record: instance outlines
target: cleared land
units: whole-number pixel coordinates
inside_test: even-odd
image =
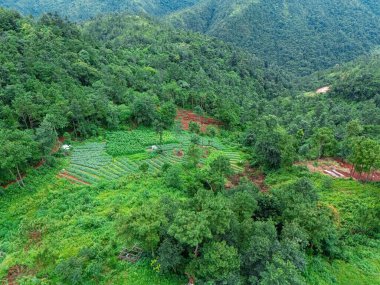
[[[216,126],[221,126],[222,124],[221,122],[215,119],[211,118],[207,118],[187,110],[181,109],[177,111],[177,115],[176,119],[180,121],[183,129],[188,131],[190,122],[195,122],[200,124],[202,133],[203,132],[205,132],[207,128],[207,126],[211,125]]]
[[[339,159],[328,158],[318,159],[320,160],[301,162],[297,163],[297,165],[302,165],[307,167],[311,172],[315,172],[330,176],[334,178],[348,179],[351,178],[361,181],[367,181],[380,182],[380,171],[374,171],[370,173],[359,173],[353,170],[353,165]]]
[[[151,131],[139,130],[108,133],[106,142],[87,142],[74,144],[74,149],[70,157],[70,162],[68,167],[61,170],[58,177],[69,181],[73,183],[86,184],[91,184],[102,181],[118,179],[138,172],[141,165],[146,164],[149,166],[148,171],[152,173],[160,171],[165,164],[171,165],[182,162],[187,154],[187,150],[191,142],[191,135],[185,132],[176,134],[169,132],[165,132],[161,153],[152,150],[152,146],[158,145],[159,139],[158,135]],[[208,160],[218,154],[224,155],[230,159],[232,169],[237,173],[244,171],[244,154],[238,150],[221,142],[218,138],[201,137],[201,146],[203,154],[200,160],[201,164],[207,164]]]

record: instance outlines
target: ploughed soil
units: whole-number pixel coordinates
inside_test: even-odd
[[[359,173],[355,171],[353,165],[346,162],[340,159],[328,158],[325,158],[313,161],[299,162],[295,164],[300,165],[306,166],[311,172],[316,172],[336,178],[347,179],[352,178],[356,180],[363,181],[367,181],[380,182],[380,171],[376,171],[369,173]]]
[[[59,150],[61,146],[64,141],[64,138],[62,137],[58,138],[58,139],[56,143],[52,149],[51,154],[57,153]],[[11,181],[4,185],[2,187],[6,189],[7,188],[11,185],[12,185],[20,181],[19,177],[18,179]],[[33,166],[36,170],[37,169],[43,166],[46,162],[43,158],[42,160],[37,163],[37,164]],[[26,175],[24,173],[22,176],[22,179],[24,179]]]
[[[189,129],[189,125],[191,121],[198,123],[201,125],[201,132],[205,132],[207,128],[207,126],[212,125],[217,126],[221,126],[222,124],[221,122],[215,119],[211,118],[207,118],[196,114],[190,111],[185,110],[180,108],[177,112],[176,120],[180,121],[184,130],[188,130]]]
[[[246,166],[243,173],[236,174],[230,177],[228,183],[226,184],[226,188],[229,189],[239,185],[241,178],[245,177],[247,178],[254,184],[263,192],[267,192],[269,189],[265,182],[266,177],[264,173],[257,169],[252,168],[248,166]]]

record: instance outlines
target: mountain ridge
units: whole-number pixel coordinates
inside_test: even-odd
[[[372,48],[380,44],[380,9],[379,4],[373,2],[359,1],[351,2],[347,1],[327,0],[318,1],[312,0],[306,3],[297,0],[279,1],[275,0],[269,1],[246,0],[238,1],[219,1],[210,0],[204,1],[184,10],[175,12],[167,16],[166,20],[178,28],[190,29],[220,38],[235,45],[246,49],[268,62],[277,64],[289,71],[299,75],[306,75],[315,71],[328,68],[336,64],[352,60],[358,56],[368,52]]]

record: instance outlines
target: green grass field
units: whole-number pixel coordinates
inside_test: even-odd
[[[82,263],[78,272],[68,272],[69,278],[64,284],[149,284],[171,285],[185,283],[177,277],[164,276],[153,271],[148,260],[144,259],[135,264],[130,264],[117,258],[122,248],[129,246],[120,230],[123,225],[121,217],[140,205],[139,201],[149,199],[153,201],[166,195],[178,196],[159,184],[156,178],[137,176],[99,185],[99,187],[76,185],[55,177],[63,164],[59,164],[55,169],[44,167],[29,174],[26,180],[27,188],[19,190],[16,186],[11,186],[0,200],[0,280],[5,280],[9,269],[17,265],[26,268],[18,277],[25,280],[19,284],[61,284],[57,278],[58,265],[74,257]],[[100,253],[88,260],[82,260],[79,256],[83,250],[95,250]],[[91,275],[94,281],[82,283],[78,275],[85,276]]]

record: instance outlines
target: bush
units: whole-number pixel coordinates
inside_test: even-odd
[[[139,166],[139,170],[143,172],[144,173],[146,173],[149,169],[149,164],[145,162],[143,163]]]
[[[200,125],[198,123],[191,121],[189,124],[189,131],[193,133],[199,134],[201,129],[200,130]]]
[[[213,126],[209,125],[208,127],[207,125],[206,131],[206,135],[211,137],[215,137],[217,134],[217,128],[216,128]]]

